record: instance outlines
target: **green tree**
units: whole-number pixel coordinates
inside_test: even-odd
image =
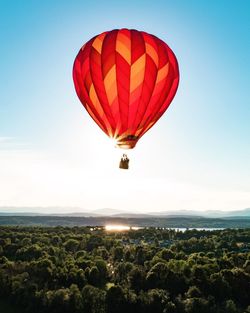
[[[75,253],[77,251],[79,244],[80,243],[76,240],[74,239],[70,239],[68,240],[64,243],[64,245],[65,249],[69,252]]]
[[[106,295],[105,291],[99,289],[89,285],[86,285],[82,290],[83,308],[83,312],[86,313],[105,313],[105,299]]]
[[[236,306],[233,300],[229,299],[231,300],[227,300],[226,302],[225,309],[227,313],[238,313],[239,311]]]
[[[123,248],[119,246],[117,248],[116,246],[113,250],[113,257],[114,261],[121,261],[123,258]]]
[[[142,269],[137,266],[136,266],[129,272],[128,277],[129,275],[129,280],[131,288],[137,292],[146,288],[146,277],[145,273]]]
[[[115,313],[122,312],[120,313],[126,312],[126,298],[122,288],[119,286],[112,286],[112,287],[108,289],[106,296],[107,312],[108,313]]]
[[[100,286],[100,276],[101,278],[100,272],[96,266],[94,266],[90,269],[89,274],[88,280],[91,285],[96,286]]]

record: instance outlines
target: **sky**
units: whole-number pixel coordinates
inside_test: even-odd
[[[198,0],[112,1],[69,1],[59,0],[27,1],[0,0],[0,201],[1,211],[16,207],[49,213],[92,210],[110,208],[135,212],[148,212],[182,210],[238,210],[250,207],[250,60],[250,1],[219,0],[203,1]],[[133,28],[154,34],[168,43],[177,57],[180,70],[180,84],[176,95],[168,110],[152,129],[141,138],[135,149],[128,151],[131,166],[128,171],[119,169],[118,164],[123,151],[115,148],[112,143],[87,114],[77,97],[73,86],[72,73],[73,62],[81,46],[95,35],[116,28]]]

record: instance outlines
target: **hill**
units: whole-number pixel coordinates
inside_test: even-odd
[[[121,217],[98,217],[69,216],[41,215],[36,216],[0,216],[0,225],[15,225],[38,226],[71,226],[69,227],[78,226],[103,226],[113,224],[119,224],[136,227],[155,227],[178,228],[250,228],[250,219],[242,218],[215,218],[193,217],[129,217],[125,218]]]

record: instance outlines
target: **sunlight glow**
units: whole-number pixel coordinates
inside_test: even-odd
[[[132,227],[124,225],[106,225],[105,228],[106,231],[122,231],[137,230],[140,228],[138,227]]]

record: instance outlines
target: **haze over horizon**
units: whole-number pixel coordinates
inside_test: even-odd
[[[123,3],[112,1],[85,3],[81,1],[51,1],[46,0],[39,3],[30,1],[20,2],[16,1],[0,2],[0,37],[4,43],[0,53],[0,207],[47,207],[52,214],[52,207],[58,207],[65,213],[67,207],[77,207],[92,211],[102,208],[113,208],[119,210],[145,212],[175,210],[218,210],[225,211],[240,210],[250,207],[250,133],[249,62],[250,48],[248,31],[250,27],[249,10],[250,4],[246,2],[211,1],[207,3],[178,1],[127,1]],[[118,170],[118,164],[123,151],[114,148],[112,143],[93,122],[83,108],[75,94],[72,78],[72,66],[76,55],[82,44],[98,33],[108,30],[123,27],[145,30],[166,41],[175,53],[179,62],[181,80],[176,96],[166,113],[158,122],[139,142],[134,150],[128,151],[131,167],[128,171]]]
[[[146,212],[138,210],[122,210],[111,208],[89,209],[85,209],[78,207],[0,207],[0,214],[23,215],[31,215],[35,214],[42,215],[67,215],[72,216],[76,215],[83,216],[119,216],[123,217],[130,216],[155,216],[187,216],[200,216],[216,218],[216,217],[231,216],[241,216],[250,217],[250,208],[241,209],[233,210],[187,210],[183,209],[175,210],[160,210],[162,211],[154,210],[148,211]]]

